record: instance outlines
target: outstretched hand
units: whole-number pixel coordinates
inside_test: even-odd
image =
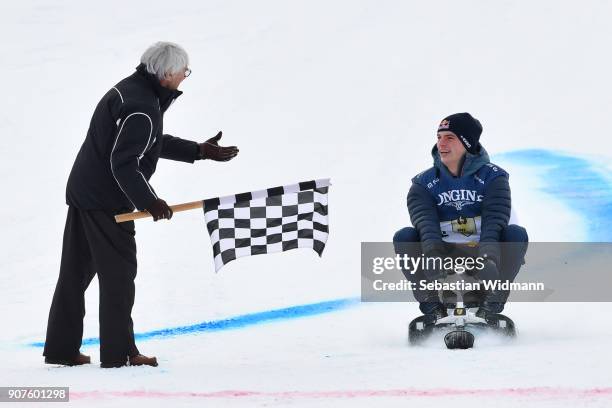
[[[200,155],[202,159],[209,159],[217,161],[228,161],[232,159],[237,155],[239,151],[236,146],[231,146],[227,147],[219,146],[218,142],[222,136],[222,131],[219,131],[217,135],[203,143],[199,144],[200,148]]]

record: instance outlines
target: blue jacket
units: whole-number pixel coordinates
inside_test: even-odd
[[[459,176],[453,176],[440,159],[437,147],[433,146],[432,153],[434,166],[414,177],[407,198],[407,204],[412,224],[418,231],[425,254],[435,251],[444,252],[444,242],[465,243],[479,243],[479,253],[499,263],[500,256],[499,243],[502,230],[508,225],[511,208],[511,198],[507,172],[491,162],[485,149],[481,147],[478,153],[474,154],[467,153]]]

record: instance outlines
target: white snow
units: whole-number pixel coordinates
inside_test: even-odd
[[[511,304],[506,309],[521,331],[519,340],[509,345],[487,338],[467,352],[448,352],[439,341],[417,349],[406,345],[407,323],[418,314],[416,304],[365,304],[332,313],[229,330],[139,342],[142,353],[159,356],[160,367],[100,370],[97,346],[82,348],[97,364],[75,368],[44,366],[40,350],[27,344],[44,340],[48,310],[58,273],[65,213],[64,194],[66,180],[98,99],[119,80],[131,73],[145,47],[158,40],[176,41],[189,51],[193,73],[180,87],[185,93],[166,114],[164,131],[201,142],[223,129],[222,143],[239,145],[240,155],[229,163],[197,162],[194,166],[163,160],[151,182],[160,196],[173,204],[330,176],[330,238],[322,259],[308,249],[236,260],[215,274],[210,244],[200,211],[177,213],[171,222],[137,221],[139,271],[134,311],[135,331],[142,332],[333,299],[360,296],[360,242],[390,241],[394,231],[409,223],[404,199],[412,176],[431,165],[430,151],[439,119],[452,112],[470,111],[484,123],[482,142],[492,155],[520,149],[548,149],[582,157],[597,157],[601,174],[610,179],[609,121],[612,101],[608,88],[612,62],[609,53],[611,3],[597,0],[520,2],[502,1],[315,1],[245,0],[98,2],[25,0],[0,4],[3,92],[0,127],[4,142],[0,146],[2,257],[0,272],[0,386],[69,386],[73,397],[70,404],[96,407],[221,405],[232,406],[425,406],[491,404],[498,406],[608,406],[612,404],[609,339],[612,332],[605,304]],[[511,172],[515,212],[533,240],[583,241],[589,238],[582,221],[590,216],[538,189],[544,181],[522,166],[511,162],[502,165]],[[97,337],[97,285],[95,279],[88,291],[85,337]]]

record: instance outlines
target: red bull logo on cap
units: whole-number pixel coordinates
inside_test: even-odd
[[[446,119],[439,124],[438,131],[443,130],[449,129],[450,125],[450,121]]]

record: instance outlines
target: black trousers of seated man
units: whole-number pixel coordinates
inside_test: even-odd
[[[528,234],[524,227],[512,224],[503,229],[500,237],[501,249],[501,258],[499,268],[499,280],[513,282],[518,274],[521,267],[524,263],[528,245]],[[411,227],[405,227],[395,233],[393,240],[396,253],[416,258],[420,257],[422,253],[418,231]],[[407,279],[415,284],[414,297],[420,304],[420,308],[423,313],[427,313],[438,299],[438,295],[436,291],[420,289],[419,284],[421,280],[428,280],[421,267],[413,273],[402,271]],[[452,244],[445,244],[449,257],[478,257],[478,249]],[[505,303],[510,293],[509,291],[501,291],[500,302]]]
[[[83,319],[85,315],[85,291],[96,273],[99,277],[99,307],[100,359],[102,363],[126,363],[128,358],[140,354],[135,344],[131,313],[135,296],[135,280],[137,268],[135,234],[134,222],[115,223],[113,211],[93,210],[82,210],[69,205],[64,234],[60,271],[49,314],[45,346],[43,355],[52,358],[70,359],[79,354],[83,333]]]

